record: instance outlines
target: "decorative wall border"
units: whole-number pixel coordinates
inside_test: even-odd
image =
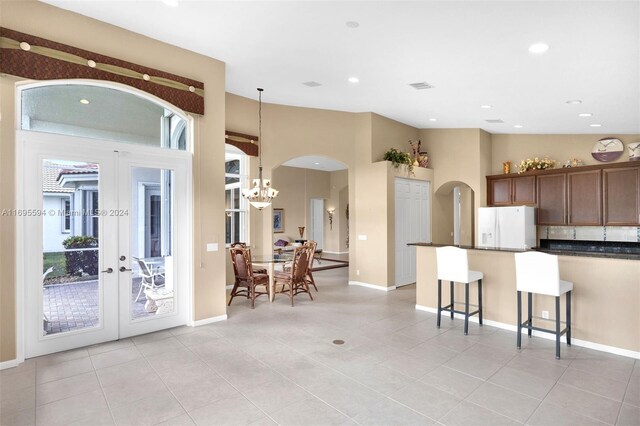
[[[250,156],[259,156],[258,137],[256,136],[250,135],[236,132],[228,131],[228,129],[225,133],[225,143],[236,147],[242,151],[246,154]]]
[[[204,115],[204,83],[125,61],[84,50],[6,28],[0,26],[0,73],[37,80],[70,79],[91,79],[117,82],[131,86],[152,94],[188,112]]]

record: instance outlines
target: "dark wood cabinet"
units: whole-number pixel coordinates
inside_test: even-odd
[[[505,206],[516,205],[535,204],[536,200],[536,193],[535,189],[536,181],[535,176],[517,176],[515,177],[492,177],[488,178],[487,204],[491,206]]]
[[[537,199],[538,203],[537,218],[538,225],[564,225],[567,223],[566,188],[566,173],[560,173],[558,174],[549,174],[537,176]]]
[[[613,226],[631,226],[640,224],[640,167],[626,167],[628,168],[607,169],[603,170],[603,192],[604,200],[603,207],[604,225]]]
[[[537,224],[555,226],[569,225],[574,226],[640,226],[640,161],[633,162],[601,164],[569,168],[530,171],[523,174],[499,175],[487,176],[487,206],[533,205],[537,206]]]
[[[589,170],[591,171],[571,172],[567,173],[567,189],[568,201],[567,205],[568,211],[567,224],[579,226],[597,226],[602,225],[602,170]]]
[[[501,179],[494,179],[489,181],[489,192],[491,199],[489,204],[496,206],[500,206],[511,205],[511,197],[512,191],[511,184],[512,178],[503,178]]]
[[[520,205],[523,204],[536,204],[536,176],[520,176],[512,179],[512,203]]]

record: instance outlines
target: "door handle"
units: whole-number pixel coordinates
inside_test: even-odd
[[[101,273],[113,273],[113,268],[108,268],[105,270],[101,271]]]
[[[131,271],[131,269],[127,268],[124,266],[120,267],[119,270],[120,272]]]

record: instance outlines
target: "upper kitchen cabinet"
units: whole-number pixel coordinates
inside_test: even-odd
[[[537,199],[538,203],[537,220],[538,225],[567,225],[566,182],[566,173],[558,173],[556,174],[547,174],[537,176]]]
[[[536,176],[497,177],[489,176],[487,179],[488,195],[487,204],[490,206],[502,206],[535,204],[536,200]]]
[[[579,226],[597,226],[602,225],[602,170],[588,170],[590,171],[571,172],[567,173],[568,216],[567,224]]]
[[[604,215],[604,225],[611,226],[632,226],[640,224],[640,167],[624,167],[624,168],[603,169],[603,191],[604,201],[603,205]]]

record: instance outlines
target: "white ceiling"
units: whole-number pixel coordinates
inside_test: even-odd
[[[257,86],[265,88],[264,102],[359,112],[371,111],[420,128],[482,128],[494,133],[640,133],[640,1],[533,1],[527,2],[441,1],[396,2],[344,1],[277,2],[267,1],[180,1],[178,7],[169,7],[161,1],[66,1],[50,0],[46,2],[224,61],[227,65],[226,91],[255,99]],[[531,55],[527,47],[542,40],[551,46],[545,55]],[[436,86],[432,89],[417,91],[407,84],[425,81]],[[301,83],[315,80],[323,85],[312,89]],[[356,20],[361,26],[351,30],[344,23]],[[503,119],[505,124],[488,124],[485,119]],[[565,104],[572,99],[582,99],[582,105]],[[361,81],[355,85],[346,80],[355,75]],[[592,118],[577,117],[582,112],[594,113]],[[493,105],[493,109],[480,109],[483,104]],[[602,124],[601,129],[588,126],[594,123]]]
[[[318,170],[330,172],[340,170],[344,170],[348,168],[344,163],[326,157],[318,156],[302,156],[287,161],[282,164],[284,166]]]

